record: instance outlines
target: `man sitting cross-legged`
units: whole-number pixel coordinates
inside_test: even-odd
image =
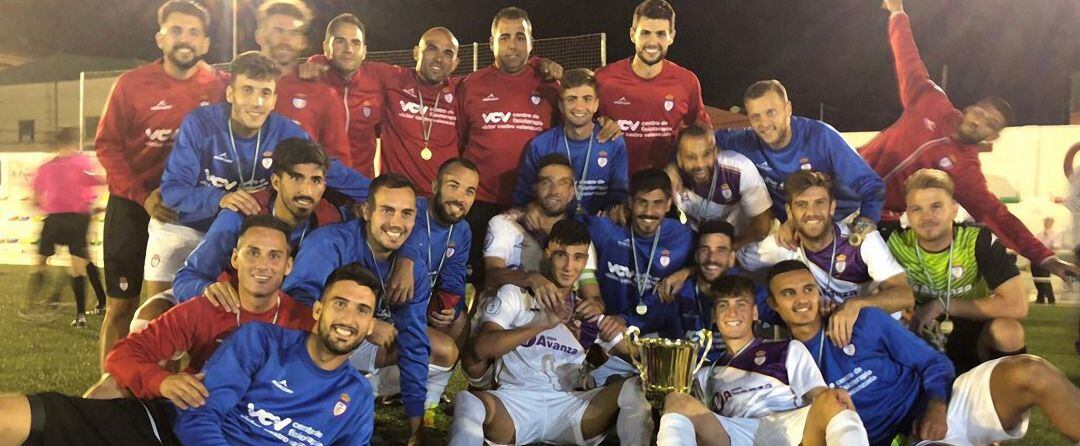
[[[757,317],[753,282],[744,277],[728,275],[713,281],[710,291],[714,304],[712,312],[727,350],[710,366],[704,367],[696,373],[692,394],[670,393],[665,398],[658,439],[659,446],[696,444],[715,445],[851,445],[867,444],[866,432],[846,391],[827,388],[807,348],[797,341],[764,341],[754,335],[753,324]]]
[[[450,434],[450,445],[517,444],[540,443],[594,445],[602,441],[607,430],[615,423],[621,445],[648,444],[652,426],[648,405],[636,379],[611,381],[608,385],[590,390],[579,390],[586,374],[585,365],[586,351],[595,341],[596,326],[573,316],[577,295],[573,288],[588,260],[590,240],[588,229],[582,223],[567,219],[555,223],[546,242],[542,272],[558,289],[558,302],[553,311],[524,288],[514,285],[504,285],[482,310],[480,330],[467,346],[478,359],[496,362],[498,390],[459,392],[455,401],[455,417]]]
[[[954,445],[982,445],[1022,438],[1027,428],[1029,409],[1037,405],[1055,428],[1073,441],[1080,441],[1080,426],[1074,421],[1080,410],[1080,391],[1059,371],[1042,358],[1030,355],[1016,355],[988,361],[954,379],[954,370],[948,359],[877,308],[863,308],[854,326],[850,343],[838,347],[824,339],[827,321],[818,311],[820,300],[817,283],[806,265],[797,261],[783,261],[772,267],[768,273],[769,301],[790,328],[793,337],[807,346],[828,384],[847,390],[867,430],[871,445],[889,445],[897,434],[911,434],[917,439],[939,441]]]
[[[149,400],[131,399],[91,400],[51,393],[0,397],[0,445],[136,445],[159,444],[164,446],[241,444],[261,446],[314,443],[342,445],[369,445],[374,422],[373,397],[368,381],[348,364],[348,356],[372,330],[376,296],[380,291],[380,282],[372,273],[352,263],[334,271],[326,281],[325,292],[313,308],[314,329],[310,332],[291,330],[260,322],[244,324],[216,351],[204,367],[205,404],[180,410],[163,398]]]

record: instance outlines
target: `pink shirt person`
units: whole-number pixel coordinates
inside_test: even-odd
[[[86,155],[77,152],[69,155],[60,154],[39,167],[33,178],[32,187],[37,205],[47,214],[68,213],[89,214],[93,203],[99,194],[97,186],[105,184],[103,175],[94,175],[95,163]]]

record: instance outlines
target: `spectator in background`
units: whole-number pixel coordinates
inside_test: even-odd
[[[55,254],[55,245],[66,245],[71,255],[71,265],[69,272],[77,306],[76,318],[72,322],[72,326],[85,328],[85,284],[88,274],[96,295],[99,309],[104,308],[105,295],[97,268],[90,260],[87,248],[86,235],[91,215],[91,206],[98,196],[98,186],[105,184],[104,178],[93,173],[95,166],[89,157],[81,153],[78,145],[79,129],[65,126],[57,134],[57,155],[39,167],[32,181],[34,204],[46,214],[40,235],[38,251],[39,257],[30,278],[26,300],[19,316],[28,317],[27,311],[40,292],[44,279],[44,268],[47,258]]]
[[[1050,272],[1046,268],[1039,264],[1031,263],[1031,271],[1034,283],[1037,290],[1037,295],[1036,304],[1042,304],[1046,303],[1053,304],[1056,302],[1052,285],[1050,278]],[[1060,234],[1053,230],[1054,219],[1050,217],[1044,218],[1044,230],[1037,235],[1038,240],[1051,251],[1055,251],[1063,247],[1063,243]]]

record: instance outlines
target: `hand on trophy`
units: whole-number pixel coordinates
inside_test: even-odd
[[[620,334],[624,333],[627,329],[627,325],[625,321],[621,316],[606,315],[600,320],[599,327],[599,336],[602,341],[610,341]]]

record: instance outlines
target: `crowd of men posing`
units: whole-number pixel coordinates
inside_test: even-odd
[[[258,51],[239,54],[225,74],[200,61],[209,47],[207,11],[191,0],[169,0],[158,11],[163,58],[120,76],[109,99],[95,143],[110,189],[104,232],[107,308],[101,339],[103,378],[82,398],[50,393],[0,398],[0,445],[123,444],[369,444],[374,426],[374,398],[400,394],[413,445],[422,442],[425,412],[436,409],[456,366],[468,377],[469,388],[455,396],[449,444],[597,444],[614,431],[621,444],[890,444],[896,438],[982,445],[1024,436],[1030,407],[1039,406],[1061,434],[1080,442],[1080,391],[1050,363],[1026,353],[1022,323],[1028,301],[1009,247],[1060,276],[1078,270],[1046,250],[986,188],[975,148],[996,138],[1012,114],[1008,103],[991,97],[959,111],[930,79],[921,62],[901,0],[885,1],[904,115],[858,152],[824,122],[793,116],[784,86],[773,79],[752,84],[743,99],[752,128],[713,131],[696,75],[664,58],[675,37],[675,12],[665,0],[645,0],[634,11],[630,33],[636,54],[593,72],[531,57],[532,23],[521,8],[504,8],[491,21],[493,65],[461,78],[451,76],[458,63],[458,42],[445,27],[427,30],[414,50],[415,70],[365,61],[367,29],[355,15],[341,14],[328,23],[322,53],[299,63],[312,13],[297,0],[270,0],[259,6]],[[658,427],[622,336],[631,325],[648,335],[679,339],[706,328],[718,334],[708,364],[697,373],[691,394],[673,393],[663,398]],[[955,222],[959,203],[986,227]],[[760,333],[790,333],[791,340],[765,340]],[[177,373],[174,361],[186,352],[187,366]],[[477,291],[467,306],[466,282]],[[382,143],[375,177],[376,136]],[[144,281],[149,299],[139,306]]]

